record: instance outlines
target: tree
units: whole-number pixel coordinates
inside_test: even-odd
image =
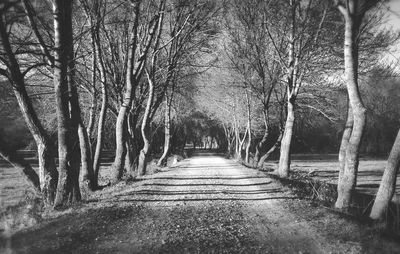
[[[345,22],[344,55],[345,67],[345,79],[349,101],[349,110],[346,125],[346,129],[343,135],[339,158],[341,167],[340,167],[338,183],[338,197],[334,207],[340,209],[346,209],[350,206],[351,196],[355,186],[359,160],[359,150],[366,121],[365,108],[360,95],[358,84],[358,58],[359,54],[358,47],[358,38],[363,18],[367,10],[373,7],[378,1],[361,1],[351,0],[345,2],[337,1],[337,7],[344,18]]]
[[[126,147],[127,143],[126,143],[128,131],[128,121],[127,117],[132,106],[132,101],[135,90],[138,85],[144,69],[145,64],[151,44],[152,43],[159,23],[158,21],[160,17],[159,13],[156,13],[148,25],[147,31],[148,31],[143,40],[143,45],[140,45],[140,41],[138,39],[140,11],[140,1],[132,3],[134,11],[134,19],[132,37],[129,42],[128,52],[126,58],[127,58],[126,79],[125,77],[126,87],[123,98],[123,102],[119,111],[116,124],[116,150],[115,159],[113,165],[114,176],[113,179],[114,182],[119,181],[123,175],[124,164],[126,157],[127,151]],[[136,53],[139,56],[136,58]]]
[[[6,27],[7,21],[7,13],[12,7],[16,8],[16,6],[10,2],[11,4],[2,6],[1,12],[0,29],[0,33],[2,45],[2,52],[5,56],[1,59],[7,69],[1,69],[1,74],[7,77],[9,81],[13,84],[13,89],[21,111],[24,117],[28,127],[36,143],[38,151],[40,188],[43,193],[46,203],[51,204],[54,200],[56,189],[58,176],[54,159],[54,156],[49,138],[38,117],[31,100],[27,92],[24,79],[24,75],[33,68],[37,67],[37,65],[30,66],[22,73],[20,65],[16,57],[16,54],[13,50]]]
[[[389,156],[382,179],[371,210],[370,217],[375,220],[383,218],[391,200],[392,200],[395,191],[397,175],[400,165],[400,131],[399,131],[396,138]]]
[[[53,77],[56,101],[57,118],[58,128],[58,144],[59,174],[56,197],[53,205],[57,208],[67,204],[77,202],[81,200],[81,195],[79,185],[79,165],[80,157],[79,149],[76,144],[80,141],[78,139],[79,117],[79,105],[76,105],[77,99],[76,91],[74,87],[72,73],[74,59],[73,54],[72,10],[72,1],[57,0],[53,2],[54,26],[54,66]]]

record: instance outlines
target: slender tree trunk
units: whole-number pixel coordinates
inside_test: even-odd
[[[251,107],[249,95],[247,90],[246,88],[246,92],[247,110],[247,122],[248,138],[248,142],[246,148],[246,152],[245,161],[248,165],[249,162],[250,150],[252,140],[251,133]]]
[[[369,217],[375,220],[383,218],[391,200],[392,200],[396,187],[396,180],[400,165],[400,129],[396,138],[390,153],[380,185]]]
[[[126,89],[124,95],[123,103],[120,108],[117,119],[116,124],[116,149],[114,162],[112,166],[114,174],[113,177],[113,182],[117,182],[122,178],[126,153],[125,141],[127,134],[127,118],[128,110],[131,108],[133,92],[133,85],[132,80],[133,82],[132,72],[128,70],[126,81]],[[132,65],[134,50],[130,46],[128,56],[129,54],[128,66]]]
[[[294,122],[295,118],[294,113],[294,103],[290,100],[288,100],[287,111],[287,118],[284,131],[283,137],[281,142],[281,146],[279,163],[278,172],[280,176],[284,178],[288,177],[290,168],[291,143],[292,139]]]
[[[93,70],[92,75],[92,88],[91,86],[92,90],[91,98],[92,96],[91,104],[89,110],[89,119],[87,128],[87,132],[89,140],[90,140],[91,142],[94,129],[94,125],[96,116],[97,106],[97,96],[96,81],[96,77],[97,67],[96,69],[97,61],[97,55],[95,41],[96,40],[94,32],[92,30],[91,35],[91,42],[93,50],[92,55],[92,66]],[[93,25],[90,17],[88,17],[89,21],[89,26],[92,27]]]
[[[122,178],[123,174],[126,152],[125,140],[128,132],[127,117],[131,107],[135,89],[134,85],[139,81],[142,74],[145,61],[157,26],[158,22],[153,23],[149,30],[145,43],[143,47],[143,51],[140,51],[140,56],[135,64],[135,57],[138,40],[137,42],[138,27],[139,21],[140,1],[133,2],[135,15],[132,35],[133,39],[128,48],[126,78],[126,87],[123,98],[123,102],[119,111],[116,124],[116,153],[114,162],[112,166],[113,174],[113,178],[112,180],[114,183],[118,181]]]
[[[101,107],[99,115],[97,130],[97,138],[94,156],[93,155],[94,184],[97,189],[98,185],[98,180],[100,165],[100,159],[103,146],[104,129],[108,105],[108,97],[106,85],[107,79],[101,49],[99,36],[97,36],[95,42],[95,50],[98,55],[99,68],[100,72],[101,88],[101,96],[102,100],[101,103]],[[96,34],[98,35],[98,29]]]
[[[345,77],[348,94],[354,120],[353,129],[346,149],[345,158],[345,166],[340,185],[338,188],[338,197],[334,207],[341,209],[348,209],[351,203],[352,194],[355,187],[359,161],[359,150],[361,143],[361,139],[363,134],[366,121],[365,108],[362,102],[358,87],[358,47],[357,38],[362,19],[362,15],[360,16],[357,12],[357,15],[351,14],[356,12],[359,10],[348,10],[348,9],[342,12],[345,18],[345,36],[344,49],[345,71]],[[348,8],[357,8],[357,4],[351,0],[352,4]]]
[[[50,145],[49,138],[38,117],[35,110],[34,110],[32,102],[26,90],[24,79],[17,61],[11,47],[3,18],[0,18],[0,35],[2,44],[5,51],[5,58],[9,66],[10,76],[10,80],[12,80],[14,93],[17,99],[18,104],[29,130],[31,133],[36,143],[38,151],[40,188],[43,193],[44,199],[47,204],[52,204],[54,200],[57,184],[58,174],[55,163],[55,155]]]
[[[261,140],[256,147],[256,153],[255,153],[253,166],[254,168],[254,165],[258,165],[259,159],[260,161],[261,151],[263,150],[268,138],[269,134],[269,114],[268,109],[264,109],[263,113],[264,117],[264,121],[265,129],[264,134]]]
[[[59,164],[59,176],[57,190],[54,205],[57,208],[67,204],[76,202],[81,200],[79,186],[79,162],[78,135],[78,124],[76,119],[71,119],[73,112],[70,112],[69,97],[72,95],[68,88],[69,79],[68,70],[69,66],[74,61],[71,57],[73,53],[72,49],[73,45],[72,34],[72,1],[55,0],[53,3],[54,23],[54,41],[55,47],[54,58],[55,60],[53,77],[56,97],[56,105],[58,128],[58,142]]]
[[[143,139],[144,145],[141,151],[140,151],[138,167],[138,175],[140,176],[145,175],[146,171],[147,161],[146,161],[150,146],[149,135],[149,116],[154,96],[154,85],[152,80],[148,73],[147,72],[148,78],[149,92],[145,111],[141,128],[142,137]]]
[[[281,141],[283,137],[283,132],[281,131],[276,141],[272,147],[267,151],[267,153],[262,156],[258,162],[258,167],[262,167],[266,159],[268,159],[271,154],[281,145]]]
[[[170,117],[171,111],[171,99],[169,99],[167,95],[165,96],[166,100],[166,105],[164,119],[165,123],[164,128],[164,148],[163,153],[159,160],[157,164],[157,166],[165,165],[166,160],[169,153],[170,146],[171,132],[170,127],[171,129],[170,121],[171,121]]]

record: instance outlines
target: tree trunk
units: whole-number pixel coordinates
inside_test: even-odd
[[[283,132],[281,131],[275,143],[267,152],[267,153],[262,156],[258,162],[258,167],[262,168],[263,165],[266,159],[280,146],[282,138],[283,138]]]
[[[269,134],[269,112],[267,108],[266,107],[268,106],[265,106],[263,111],[264,119],[265,131],[261,141],[260,141],[256,147],[256,154],[255,152],[253,167],[258,166],[260,159],[262,149],[263,150],[268,138]],[[269,93],[268,101],[269,103],[270,94],[272,93]],[[271,90],[272,92],[272,89]]]
[[[141,131],[144,145],[141,151],[140,151],[138,167],[138,176],[143,176],[146,172],[147,161],[146,161],[150,146],[149,135],[149,116],[154,96],[154,85],[152,80],[148,73],[147,72],[148,79],[149,91],[148,98],[141,128]]]
[[[338,182],[337,189],[338,193],[343,191],[340,189],[343,185],[342,181],[344,173],[345,168],[345,164],[346,152],[353,128],[354,121],[353,118],[353,113],[350,105],[348,103],[348,109],[345,126],[343,133],[338,157],[339,165],[339,169]]]
[[[134,62],[137,44],[137,32],[138,26],[140,5],[140,1],[135,3],[134,10],[135,15],[134,22],[134,28],[132,34],[133,39],[128,48],[127,59],[126,82],[126,88],[124,93],[123,98],[122,104],[119,111],[116,123],[115,131],[116,143],[116,149],[114,162],[112,166],[113,176],[112,182],[117,182],[121,179],[123,175],[124,165],[126,153],[125,141],[127,133],[127,115],[131,107],[134,93],[134,82],[138,82],[137,81],[136,77],[140,76],[141,70],[135,68],[135,62]],[[143,54],[143,58],[142,61],[144,61],[146,54]],[[137,62],[137,66],[141,65]]]
[[[164,120],[165,121],[164,130],[164,148],[163,153],[161,157],[157,163],[157,166],[165,165],[166,164],[166,160],[169,153],[170,145],[170,141],[171,137],[170,128],[171,128],[170,124],[171,118],[170,120],[171,106],[171,99],[168,98],[168,96],[165,96],[166,100],[166,104]]]
[[[284,178],[288,177],[290,168],[291,143],[292,139],[294,122],[295,118],[294,111],[294,103],[292,100],[288,99],[287,112],[287,118],[284,131],[283,137],[281,142],[281,146],[279,163],[278,172],[280,176]]]
[[[256,152],[254,158],[254,165],[258,165],[259,160],[260,162],[261,149],[262,151],[264,147],[268,138],[269,134],[269,131],[267,126],[264,133],[264,134],[261,141],[257,144],[256,148]]]
[[[345,71],[345,77],[348,94],[354,120],[353,129],[346,149],[345,158],[345,166],[340,185],[338,188],[338,197],[334,207],[340,209],[348,209],[351,203],[352,193],[355,187],[359,161],[359,150],[366,120],[365,109],[361,99],[358,87],[358,48],[357,37],[362,18],[359,14],[353,14],[360,10],[353,9],[358,7],[356,5],[352,0],[352,5],[348,6],[354,10],[347,9],[342,12],[345,18],[345,36],[344,49]]]
[[[91,142],[93,133],[95,120],[96,116],[97,106],[97,99],[96,78],[96,73],[97,55],[95,41],[95,36],[93,30],[91,33],[91,42],[93,50],[92,55],[92,66],[93,70],[92,75],[92,91],[91,98],[92,96],[91,104],[89,110],[89,119],[87,128],[87,132],[89,140],[90,140]],[[91,21],[91,18],[88,18],[89,22],[89,24],[92,28],[93,25]]]
[[[248,116],[247,122],[248,138],[248,142],[246,148],[246,152],[245,161],[248,165],[249,163],[250,149],[252,140],[251,133],[251,107],[250,100],[247,89],[246,90],[247,111],[247,118]]]
[[[100,43],[100,39],[97,35],[95,42],[95,50],[98,55],[99,67],[100,72],[101,88],[101,92],[102,98],[101,107],[99,115],[97,130],[97,138],[94,156],[93,159],[94,181],[93,181],[96,188],[98,187],[98,180],[100,165],[100,159],[103,145],[104,129],[107,111],[108,97],[106,85],[107,79],[103,60]]]
[[[40,188],[43,193],[44,199],[47,204],[52,204],[54,200],[57,184],[58,174],[55,163],[55,155],[50,146],[49,138],[38,117],[31,100],[26,90],[24,78],[21,72],[19,64],[16,59],[11,47],[5,25],[2,18],[0,18],[0,32],[1,40],[5,53],[5,58],[9,65],[10,79],[13,83],[13,88],[18,104],[28,128],[32,135],[36,143],[38,151]]]
[[[37,142],[39,169],[39,177],[41,185],[41,189],[46,203],[52,205],[55,199],[59,175],[57,170],[53,148],[53,145],[49,145],[48,141],[42,142],[42,141]]]
[[[75,61],[70,57],[74,54],[72,50],[73,45],[72,34],[72,1],[55,0],[53,3],[54,25],[54,44],[55,48],[54,55],[54,71],[53,78],[55,91],[58,128],[58,143],[59,165],[59,176],[57,190],[54,207],[57,208],[67,204],[76,202],[81,200],[79,188],[79,149],[77,149],[78,137],[78,123],[72,117],[69,107],[70,92],[67,85],[71,82],[68,72],[69,65]]]
[[[82,122],[81,118],[78,129],[79,145],[80,143],[81,160],[82,180],[84,185],[87,189],[92,191],[96,189],[96,184],[94,181],[94,173],[93,169],[92,156],[90,147],[90,143],[87,131]]]
[[[279,159],[278,172],[281,177],[285,178],[289,176],[290,167],[291,145],[292,140],[294,123],[295,119],[295,114],[294,110],[297,93],[299,88],[296,79],[297,58],[295,56],[295,42],[296,20],[296,10],[297,4],[295,0],[291,0],[290,3],[292,9],[291,26],[291,31],[289,35],[289,52],[288,57],[287,80],[287,117],[283,137],[281,143],[280,157]]]
[[[390,153],[380,185],[369,217],[375,220],[383,218],[391,200],[392,200],[396,187],[396,180],[400,165],[400,129],[396,138]]]

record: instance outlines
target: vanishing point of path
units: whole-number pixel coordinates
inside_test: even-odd
[[[125,185],[121,185],[102,192],[82,207],[75,208],[78,212],[71,212],[43,224],[37,227],[17,234],[3,246],[11,253],[330,253],[329,247],[314,229],[305,222],[289,212],[280,204],[285,200],[294,198],[292,194],[278,183],[255,170],[246,168],[219,156],[203,153],[182,162],[178,166],[153,175],[146,176],[140,181]]]

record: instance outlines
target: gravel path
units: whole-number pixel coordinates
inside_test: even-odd
[[[325,240],[305,221],[292,214],[281,205],[282,200],[293,199],[293,195],[279,184],[255,170],[240,166],[233,162],[214,155],[203,154],[184,161],[178,166],[153,175],[143,177],[140,181],[117,188],[103,191],[82,208],[44,223],[39,226],[16,234],[3,245],[11,253],[330,253]]]

